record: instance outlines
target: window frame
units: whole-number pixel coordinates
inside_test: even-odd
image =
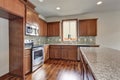
[[[64,41],[63,38],[63,22],[66,21],[76,21],[77,25],[76,23],[76,30],[77,40],[74,41],[78,41],[78,19],[64,19],[66,20],[62,20],[61,27],[61,32],[62,42],[66,42],[68,41]],[[73,40],[72,39],[72,41],[73,41]]]

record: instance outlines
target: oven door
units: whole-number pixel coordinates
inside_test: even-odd
[[[43,47],[35,47],[37,48],[33,48],[32,53],[32,63],[33,67],[38,65],[42,63],[43,61]]]

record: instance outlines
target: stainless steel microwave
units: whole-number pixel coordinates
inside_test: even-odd
[[[26,24],[26,35],[37,36],[39,35],[39,26],[38,25]]]

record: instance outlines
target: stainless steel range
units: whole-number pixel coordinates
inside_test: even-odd
[[[32,71],[34,71],[41,66],[44,62],[44,58],[43,55],[44,57],[43,53],[44,53],[43,49],[44,51],[43,46],[36,46],[38,47],[33,47],[32,50]]]

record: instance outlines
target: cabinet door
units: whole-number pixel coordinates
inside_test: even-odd
[[[39,26],[39,21],[38,14],[36,12],[32,12],[32,24]]]
[[[43,36],[44,34],[43,35],[44,30],[44,27],[42,19],[39,19],[39,32],[40,34],[38,35]]]
[[[24,63],[25,68],[24,66],[25,72],[25,74],[29,73],[31,70],[31,55],[25,55],[24,58],[25,63],[24,61],[25,65]]]
[[[72,49],[68,49],[68,59],[71,60],[77,60],[77,51],[75,47],[74,49],[70,48]]]
[[[56,59],[60,59],[61,57],[61,49],[57,48],[50,48],[50,58]]]
[[[44,61],[47,61],[49,58],[49,46],[47,44],[44,48]]]
[[[77,46],[62,46],[62,59],[73,60],[77,60]]]
[[[60,48],[56,48],[54,49],[55,55],[55,59],[61,59],[61,49]]]
[[[79,35],[82,36],[87,36],[87,21],[85,20],[80,20],[79,23]]]
[[[62,54],[61,51],[61,46],[55,46],[57,45],[53,46],[50,46],[50,54],[49,52],[50,58],[56,59],[60,59]]]
[[[79,35],[82,36],[96,36],[97,34],[97,19],[89,19],[85,20],[80,20],[79,23]]]
[[[47,24],[44,20],[40,19],[39,20],[39,25],[40,31],[39,29],[40,33],[39,31],[40,35],[41,36],[47,36]]]
[[[4,0],[0,0],[0,7],[3,8],[4,6]]]
[[[53,36],[53,24],[52,23],[48,23],[47,26],[48,30],[47,31],[47,35],[49,36]]]
[[[47,24],[48,32],[48,36],[59,36],[60,32],[60,26],[59,22],[51,22]]]
[[[69,55],[68,49],[64,49],[66,48],[62,49],[62,59],[68,60],[69,58],[68,57],[68,53]]]
[[[87,66],[87,76],[89,80],[95,80],[95,79],[92,72],[91,73],[91,68],[90,70],[89,66]]]
[[[60,32],[60,31],[59,27],[60,29],[59,24],[60,26],[59,22],[54,22],[53,25],[52,30],[53,28],[53,36],[59,36]]]
[[[26,23],[32,23],[32,11],[28,8],[27,7],[26,14]]]
[[[30,49],[26,49],[24,55],[24,66],[25,74],[29,73],[30,71],[31,73],[31,64],[32,66],[31,61],[31,50]]]
[[[44,20],[43,22],[43,27],[44,25],[43,30],[43,36],[47,36],[47,24]]]
[[[54,48],[50,48],[49,53],[49,55],[51,59],[55,59],[55,49]]]
[[[96,36],[97,34],[97,20],[95,19],[91,20],[88,20],[88,24],[87,31],[88,36]]]

